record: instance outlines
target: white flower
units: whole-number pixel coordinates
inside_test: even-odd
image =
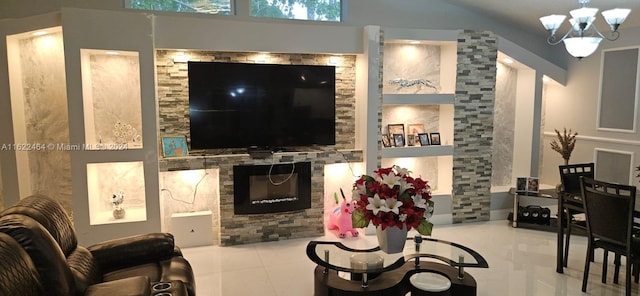
[[[423,199],[421,194],[416,194],[416,195],[411,198],[413,198],[414,206],[417,207],[427,209],[427,203],[426,199]]]
[[[396,172],[397,174],[401,176],[405,176],[410,174],[410,171],[408,169],[400,167],[396,165],[394,165],[393,168]]]
[[[402,178],[398,176],[397,176],[393,173],[389,173],[391,174],[383,175],[379,181],[381,184],[385,184],[390,187],[392,188],[393,187],[396,185],[400,185],[401,183]]]
[[[374,194],[376,195],[372,198],[368,198],[368,203],[366,207],[367,210],[371,210],[375,216],[379,211],[388,212],[389,210],[386,206],[385,201],[384,199],[380,199],[379,194]]]
[[[399,221],[401,222],[405,222],[408,215],[406,214],[400,214],[399,217]]]
[[[399,207],[402,206],[403,203],[394,198],[388,198],[390,199],[386,199],[386,206],[389,210],[390,211],[396,214],[399,214]]]
[[[425,212],[424,216],[427,221],[429,221],[432,216],[433,216],[434,208],[433,206],[428,206],[426,211]]]
[[[364,184],[359,184],[355,186],[352,191],[352,200],[356,200],[361,198],[359,197],[366,194],[366,188]]]
[[[401,179],[400,184],[400,192],[405,192],[407,189],[414,188],[413,184],[407,182],[403,179]]]

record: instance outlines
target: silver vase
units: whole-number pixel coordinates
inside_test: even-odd
[[[382,251],[389,254],[398,253],[402,252],[407,239],[407,233],[408,231],[406,225],[403,224],[402,230],[395,226],[391,227],[387,227],[383,231],[381,226],[376,226],[376,232],[379,245]]]

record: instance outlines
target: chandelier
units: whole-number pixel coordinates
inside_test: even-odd
[[[612,41],[617,40],[620,34],[617,30],[627,17],[631,10],[627,9],[617,8],[604,11],[601,14],[611,30],[607,35],[600,32],[594,23],[599,8],[590,8],[586,6],[591,0],[578,0],[580,8],[569,11],[572,18],[568,20],[571,26],[568,32],[558,39],[556,32],[562,24],[566,17],[565,15],[550,15],[539,18],[544,27],[550,33],[547,42],[551,45],[556,45],[563,41],[567,52],[578,59],[589,56],[596,51],[600,42],[604,39]]]

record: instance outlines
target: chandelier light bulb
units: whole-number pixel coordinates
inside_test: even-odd
[[[574,57],[581,59],[588,56],[592,54],[597,50],[598,46],[602,39],[603,38],[597,37],[574,37],[570,38],[565,38],[563,41],[565,45],[567,52]]]
[[[604,11],[601,13],[603,17],[607,23],[610,27],[612,31],[617,31],[618,28],[620,24],[621,24],[625,21],[631,10],[627,9],[616,8],[614,9]]]

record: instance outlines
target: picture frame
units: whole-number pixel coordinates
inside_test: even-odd
[[[430,144],[429,138],[429,134],[427,133],[419,133],[418,136],[418,140],[420,144],[420,146],[429,146]]]
[[[407,134],[410,134],[417,135],[421,133],[425,133],[425,129],[424,124],[420,123],[416,123],[418,124],[409,124],[407,127]]]
[[[402,134],[393,134],[394,144],[395,147],[403,147],[405,146],[404,139],[404,135]]]
[[[407,146],[414,146],[415,144],[415,139],[417,136],[418,135],[411,134],[407,134],[407,140],[406,142]]]
[[[388,127],[388,134],[395,138],[396,133],[397,134],[401,134],[404,139],[405,135],[404,124],[390,124],[386,127]],[[404,140],[403,138],[403,142],[404,144]]]
[[[161,142],[163,157],[167,158],[170,157],[179,157],[188,156],[188,148],[186,138],[186,136],[169,136],[161,138]]]
[[[383,147],[392,147],[391,140],[388,134],[382,134],[382,141]]]
[[[535,177],[518,177],[516,180],[516,192],[522,194],[527,194],[532,193],[536,194],[539,193],[539,178]]]
[[[430,144],[433,145],[441,145],[441,141],[440,134],[439,132],[433,132],[435,133],[430,133]]]

